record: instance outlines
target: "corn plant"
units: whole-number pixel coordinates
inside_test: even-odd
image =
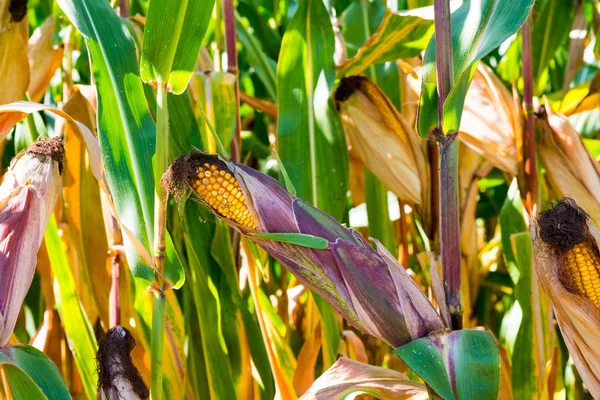
[[[599,6],[595,0],[337,0],[235,1],[115,0],[0,0],[0,399],[335,399],[356,398],[473,400],[484,399],[600,399],[600,195]]]

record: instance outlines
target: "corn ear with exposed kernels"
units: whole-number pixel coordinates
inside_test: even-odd
[[[183,194],[191,190],[210,211],[259,245],[293,273],[303,284],[322,296],[358,329],[377,337],[396,347],[447,326],[424,294],[394,257],[378,242],[376,251],[356,232],[343,226],[332,217],[290,193],[274,179],[245,165],[225,160],[217,156],[198,152],[194,152],[176,159],[161,181],[166,190],[181,199]],[[293,242],[276,240],[271,234],[285,234],[289,236],[308,235],[322,239],[320,247],[309,247]]]
[[[542,213],[532,225],[532,232],[535,266],[541,286],[552,303],[558,323],[571,356],[583,381],[594,398],[600,398],[600,349],[597,345],[600,341],[600,257],[599,249],[600,234],[585,211],[578,207],[572,199],[563,199],[555,204],[551,209]]]

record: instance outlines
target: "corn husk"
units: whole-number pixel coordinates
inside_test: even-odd
[[[393,256],[376,240],[376,250],[356,232],[343,226],[335,219],[301,199],[292,195],[274,179],[245,165],[224,160],[217,156],[195,151],[176,160],[161,180],[168,191],[180,197],[188,189],[196,191],[201,201],[218,217],[259,245],[286,267],[305,285],[324,297],[348,322],[364,332],[382,339],[391,345],[397,347],[447,326],[423,292]],[[308,236],[322,240],[317,247],[305,246],[294,241],[300,236],[304,241]],[[294,239],[290,242],[278,240],[280,233]],[[198,189],[201,185],[213,185],[209,191]],[[234,191],[224,192],[223,186],[236,187]],[[212,168],[210,175],[204,175],[203,168]],[[227,184],[219,183],[227,178]]]
[[[570,355],[585,385],[594,398],[600,398],[600,347],[596,344],[600,343],[600,311],[592,302],[582,295],[577,294],[566,285],[564,280],[565,268],[562,255],[552,245],[542,241],[538,224],[534,221],[531,225],[535,267],[542,288],[550,300],[554,309],[555,315]],[[586,225],[589,233],[593,239],[594,245],[600,246],[600,234],[591,220],[587,218]]]
[[[0,274],[1,278],[0,283],[0,347],[6,345],[14,328],[21,307],[34,275],[38,250],[44,237],[44,233],[61,188],[60,172],[62,168],[63,149],[61,139],[47,139],[33,144],[27,151],[20,154],[14,159],[0,186]]]
[[[539,116],[542,132],[539,136],[538,151],[542,164],[546,171],[545,175],[552,189],[558,197],[567,197],[571,198],[590,215],[595,224],[600,224],[600,167],[583,143],[581,138],[565,116],[552,110],[547,101],[544,109],[545,113],[541,112]]]
[[[425,154],[424,143],[400,114],[381,90],[368,78],[361,76],[343,78],[335,94],[340,116],[348,142],[353,152],[378,179],[402,201],[413,204],[427,204],[428,192],[428,166]]]

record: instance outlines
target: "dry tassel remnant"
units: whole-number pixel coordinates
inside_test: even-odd
[[[99,344],[97,356],[98,382],[98,399],[123,399],[127,400],[142,399],[147,399],[149,396],[149,391],[135,366],[132,361],[130,354],[135,346],[135,340],[128,330],[120,326],[116,326],[108,331],[103,339]]]
[[[543,212],[531,226],[536,271],[542,288],[552,303],[558,323],[569,352],[584,383],[594,398],[600,398],[600,348],[596,345],[600,340],[600,278],[600,255],[599,251],[600,235],[589,215],[571,199],[567,198],[556,203],[550,210]]]

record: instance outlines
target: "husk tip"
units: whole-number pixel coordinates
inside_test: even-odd
[[[59,172],[62,173],[65,153],[63,139],[56,137],[40,140],[33,142],[27,150],[25,154],[32,154],[50,156],[53,160],[57,162],[59,168]]]

